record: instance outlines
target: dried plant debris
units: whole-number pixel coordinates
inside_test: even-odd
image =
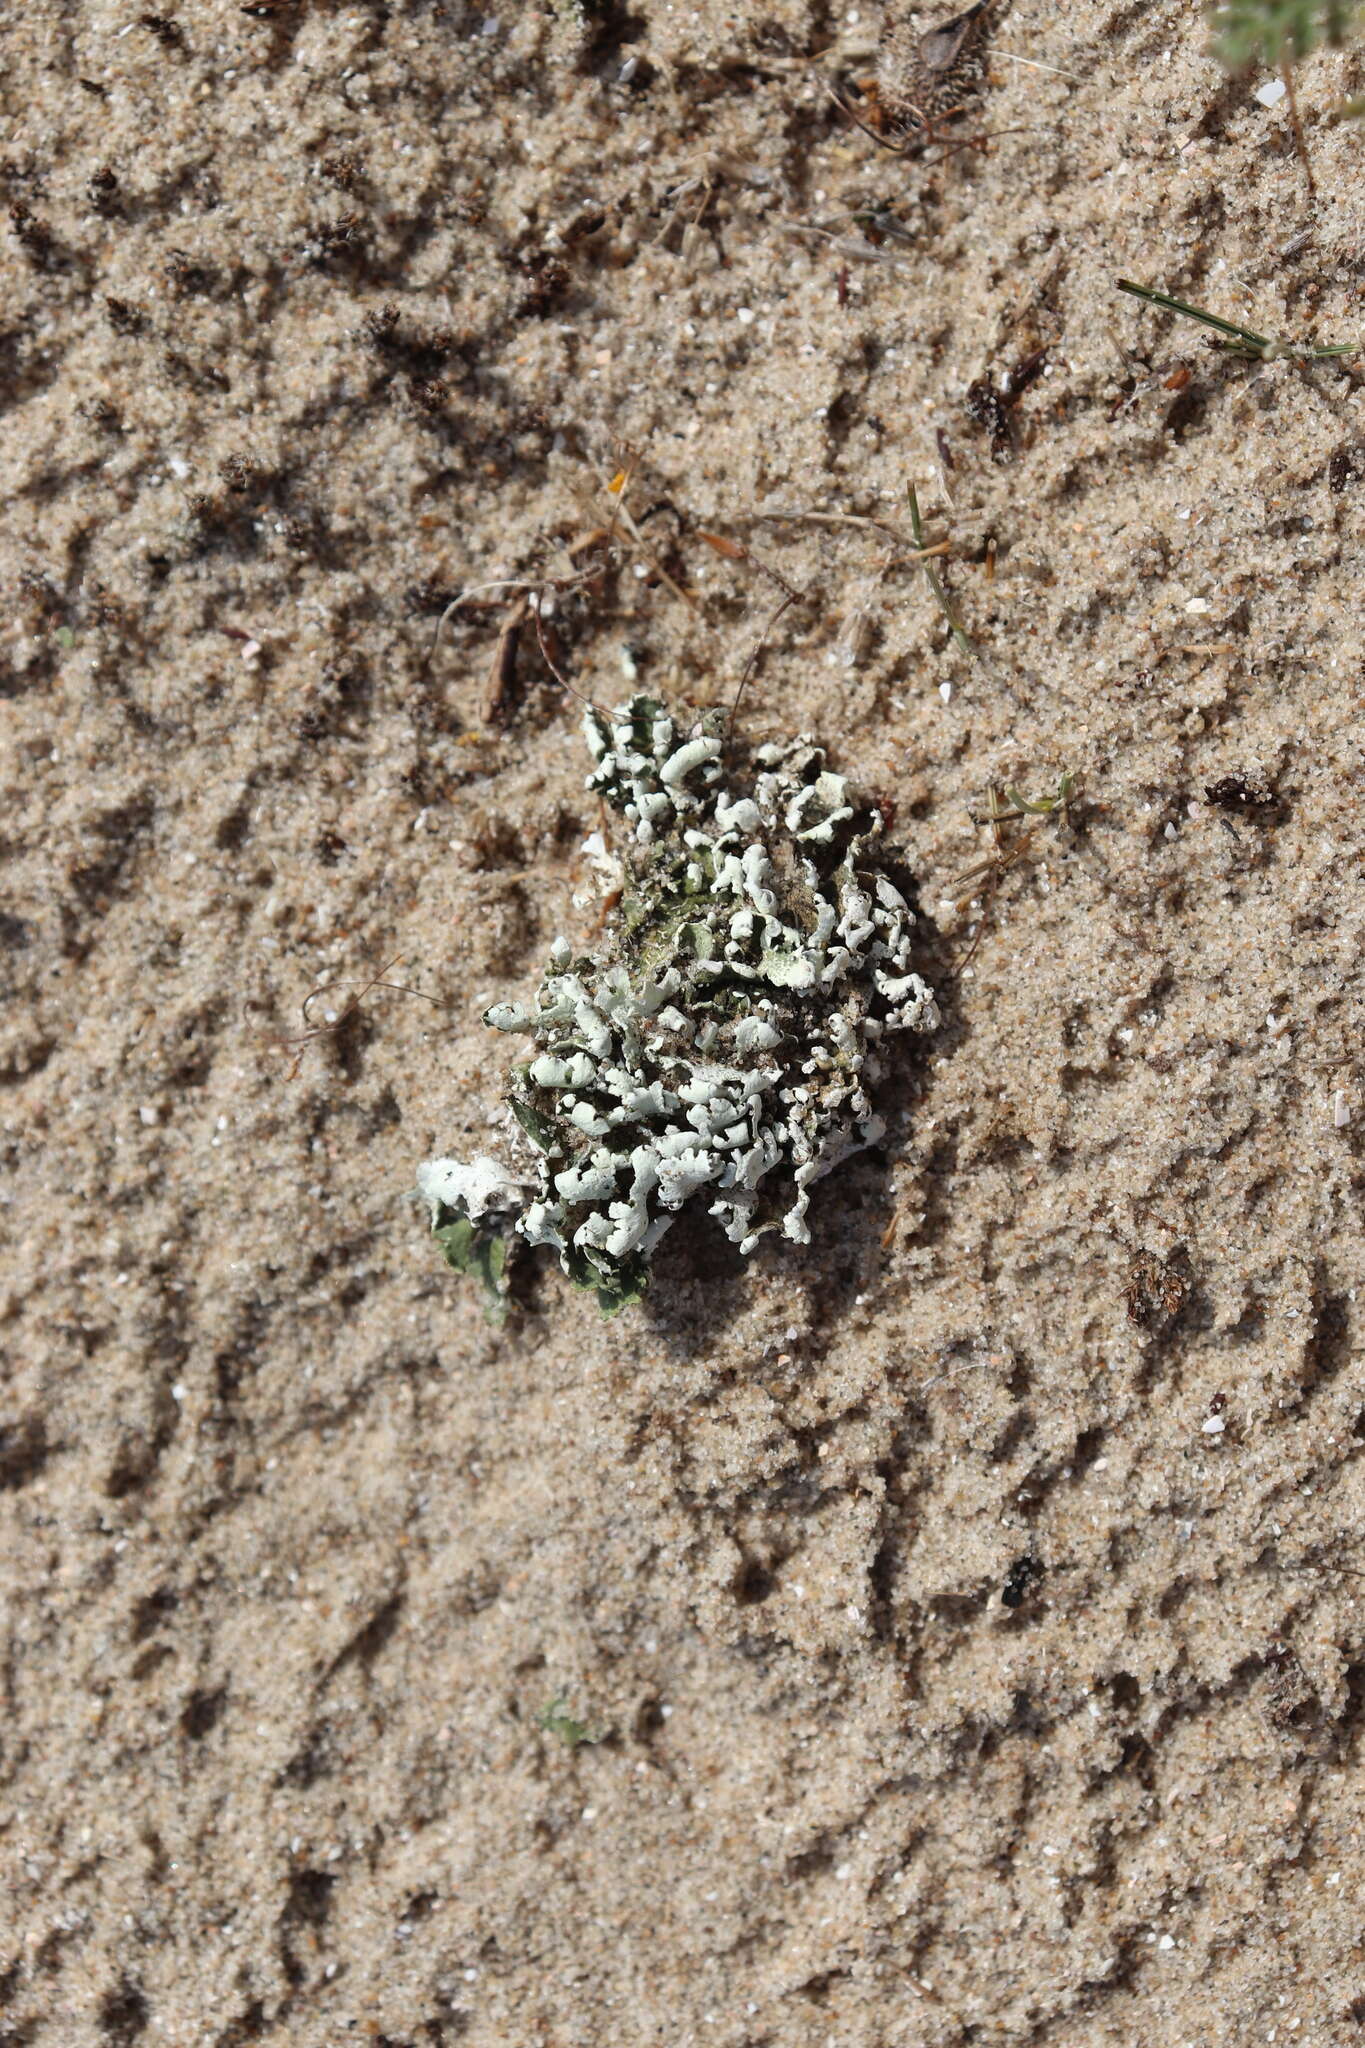
[[[1000,1594],[1001,1606],[1011,1610],[1018,1609],[1024,1602],[1033,1585],[1041,1581],[1045,1574],[1045,1567],[1039,1559],[1029,1553],[1012,1562]]]
[[[599,957],[579,956],[558,939],[534,1002],[495,1004],[485,1021],[531,1041],[530,1056],[514,1065],[507,1094],[512,1160],[432,1160],[417,1179],[450,1262],[479,1274],[495,1307],[505,1304],[507,1255],[519,1245],[551,1245],[564,1271],[610,1314],[644,1294],[652,1253],[687,1201],[698,1196],[746,1256],[769,1230],[805,1244],[810,1184],[848,1155],[878,1141],[885,1128],[869,1097],[889,1034],[935,1028],[935,998],[913,966],[914,915],[886,868],[878,811],[857,801],[808,738],[758,748],[746,790],[732,787],[724,762],[723,721],[714,713],[685,729],[662,704],[640,695],[608,716],[589,707],[583,729],[596,765],[587,782],[629,826],[619,864],[620,913]]]
[[[896,139],[932,128],[933,124],[963,110],[964,102],[979,91],[984,77],[984,46],[990,0],[978,0],[975,5],[921,33],[903,16],[890,15],[879,44],[876,104],[887,134]]]
[[[1252,774],[1226,774],[1203,786],[1206,800],[1219,809],[1264,814],[1277,808],[1277,797],[1263,776]]]
[[[966,409],[973,421],[986,430],[990,437],[992,458],[998,461],[1008,458],[1013,448],[1012,414],[1020,399],[1046,367],[1048,350],[1040,349],[1031,353],[1002,375],[997,385],[988,374],[971,382],[965,394]]]
[[[1129,1321],[1137,1328],[1151,1328],[1162,1324],[1179,1313],[1189,1292],[1189,1283],[1174,1266],[1146,1250],[1139,1250],[1132,1259],[1124,1294],[1125,1307]]]

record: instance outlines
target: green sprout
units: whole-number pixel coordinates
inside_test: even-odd
[[[1365,343],[1323,345],[1294,343],[1263,335],[1161,292],[1120,277],[1116,282],[1117,289],[1162,309],[1195,321],[1214,331],[1220,337],[1215,345],[1234,356],[1267,362],[1284,359],[1306,362],[1344,357],[1365,350]]]
[[[975,659],[976,651],[974,644],[968,635],[931,561],[926,558],[922,560],[922,566],[931,590],[950,627],[954,639],[963,652],[970,658]],[[922,520],[914,483],[907,483],[907,494],[912,532],[916,548],[922,550],[925,546]]]
[[[1338,47],[1345,38],[1359,9],[1353,0],[1227,0],[1213,11],[1214,52],[1229,70],[1237,70],[1259,60],[1275,67],[1306,56],[1319,47]]]
[[[535,1714],[536,1724],[546,1732],[553,1735],[571,1750],[584,1745],[598,1745],[605,1739],[605,1732],[577,1719],[569,1712],[566,1697],[557,1694]]]
[[[1069,770],[1063,773],[1055,793],[1038,799],[1029,799],[1013,785],[1005,785],[1006,797],[1020,815],[1048,815],[1066,808],[1075,790],[1077,778],[1074,772]]]

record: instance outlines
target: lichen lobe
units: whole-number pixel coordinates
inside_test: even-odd
[[[640,695],[611,714],[589,709],[583,727],[595,765],[587,783],[625,820],[620,916],[602,957],[579,956],[558,939],[534,1002],[495,1004],[485,1021],[531,1042],[513,1071],[507,1099],[527,1158],[524,1172],[482,1160],[478,1174],[447,1159],[429,1163],[419,1178],[438,1233],[460,1218],[459,1189],[487,1187],[499,1171],[498,1201],[473,1219],[484,1232],[500,1223],[530,1244],[552,1246],[566,1272],[611,1311],[643,1294],[653,1251],[686,1202],[699,1197],[744,1255],[771,1229],[806,1243],[810,1184],[847,1155],[877,1141],[884,1128],[870,1097],[888,1034],[930,1031],[938,1021],[933,995],[912,965],[913,914],[885,867],[879,814],[857,803],[809,739],[758,748],[749,789],[731,787],[719,720],[683,732],[663,704]],[[520,1215],[510,1206],[517,1183],[526,1190]]]

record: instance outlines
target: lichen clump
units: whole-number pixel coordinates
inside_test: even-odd
[[[583,729],[596,764],[587,784],[626,820],[619,916],[601,957],[579,956],[557,939],[534,1002],[495,1004],[485,1022],[530,1040],[530,1055],[514,1066],[507,1097],[527,1166],[436,1159],[420,1169],[419,1185],[451,1263],[479,1270],[491,1292],[500,1295],[509,1237],[553,1247],[566,1273],[612,1311],[644,1292],[652,1252],[690,1198],[699,1197],[745,1255],[772,1229],[806,1243],[810,1183],[884,1132],[868,1092],[888,1033],[931,1030],[938,1021],[933,994],[912,966],[913,914],[879,858],[882,822],[875,809],[859,806],[810,740],[760,747],[750,790],[730,786],[718,719],[683,732],[662,704],[641,695],[609,716],[590,708]]]

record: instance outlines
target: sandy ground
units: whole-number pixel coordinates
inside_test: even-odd
[[[242,2048],[245,2043],[773,2048],[1355,2042],[1365,2019],[1362,1573],[1361,560],[1365,414],[1359,370],[1220,360],[1199,331],[1114,294],[1127,272],[1273,333],[1346,340],[1365,329],[1362,133],[1328,118],[1365,64],[1326,54],[1299,72],[1318,192],[1309,198],[1284,116],[1210,63],[1194,6],[1001,1],[977,124],[998,139],[937,164],[886,155],[842,121],[819,81],[867,78],[880,17],[789,1],[485,14],[427,1],[185,0],[165,19],[110,0],[32,0],[0,28],[3,823],[4,1359],[0,1391],[0,2042],[7,2048]],[[559,599],[552,652],[577,691],[618,702],[630,673],[681,705],[728,700],[787,582],[805,594],[772,629],[738,717],[748,740],[810,728],[889,809],[919,890],[943,1030],[897,1065],[886,1143],[822,1184],[811,1250],[768,1244],[743,1268],[705,1221],[669,1237],[648,1307],[609,1325],[549,1267],[502,1332],[438,1262],[407,1191],[423,1156],[486,1146],[505,1049],[478,1021],[488,999],[530,991],[550,938],[597,924],[577,710],[524,630],[498,719],[484,705],[503,615],[471,604],[429,660],[439,610],[467,585],[567,577],[601,571]],[[966,658],[893,534],[769,514],[863,514],[903,531],[912,479],[978,657]],[[991,873],[990,789],[1049,790],[1078,777],[1071,813],[1005,825]],[[608,515],[620,469],[650,553],[565,554]],[[1042,350],[1044,368],[994,424],[967,392]],[[599,1740],[575,1744],[538,1720],[555,1699]],[[389,963],[416,997],[353,988]]]

